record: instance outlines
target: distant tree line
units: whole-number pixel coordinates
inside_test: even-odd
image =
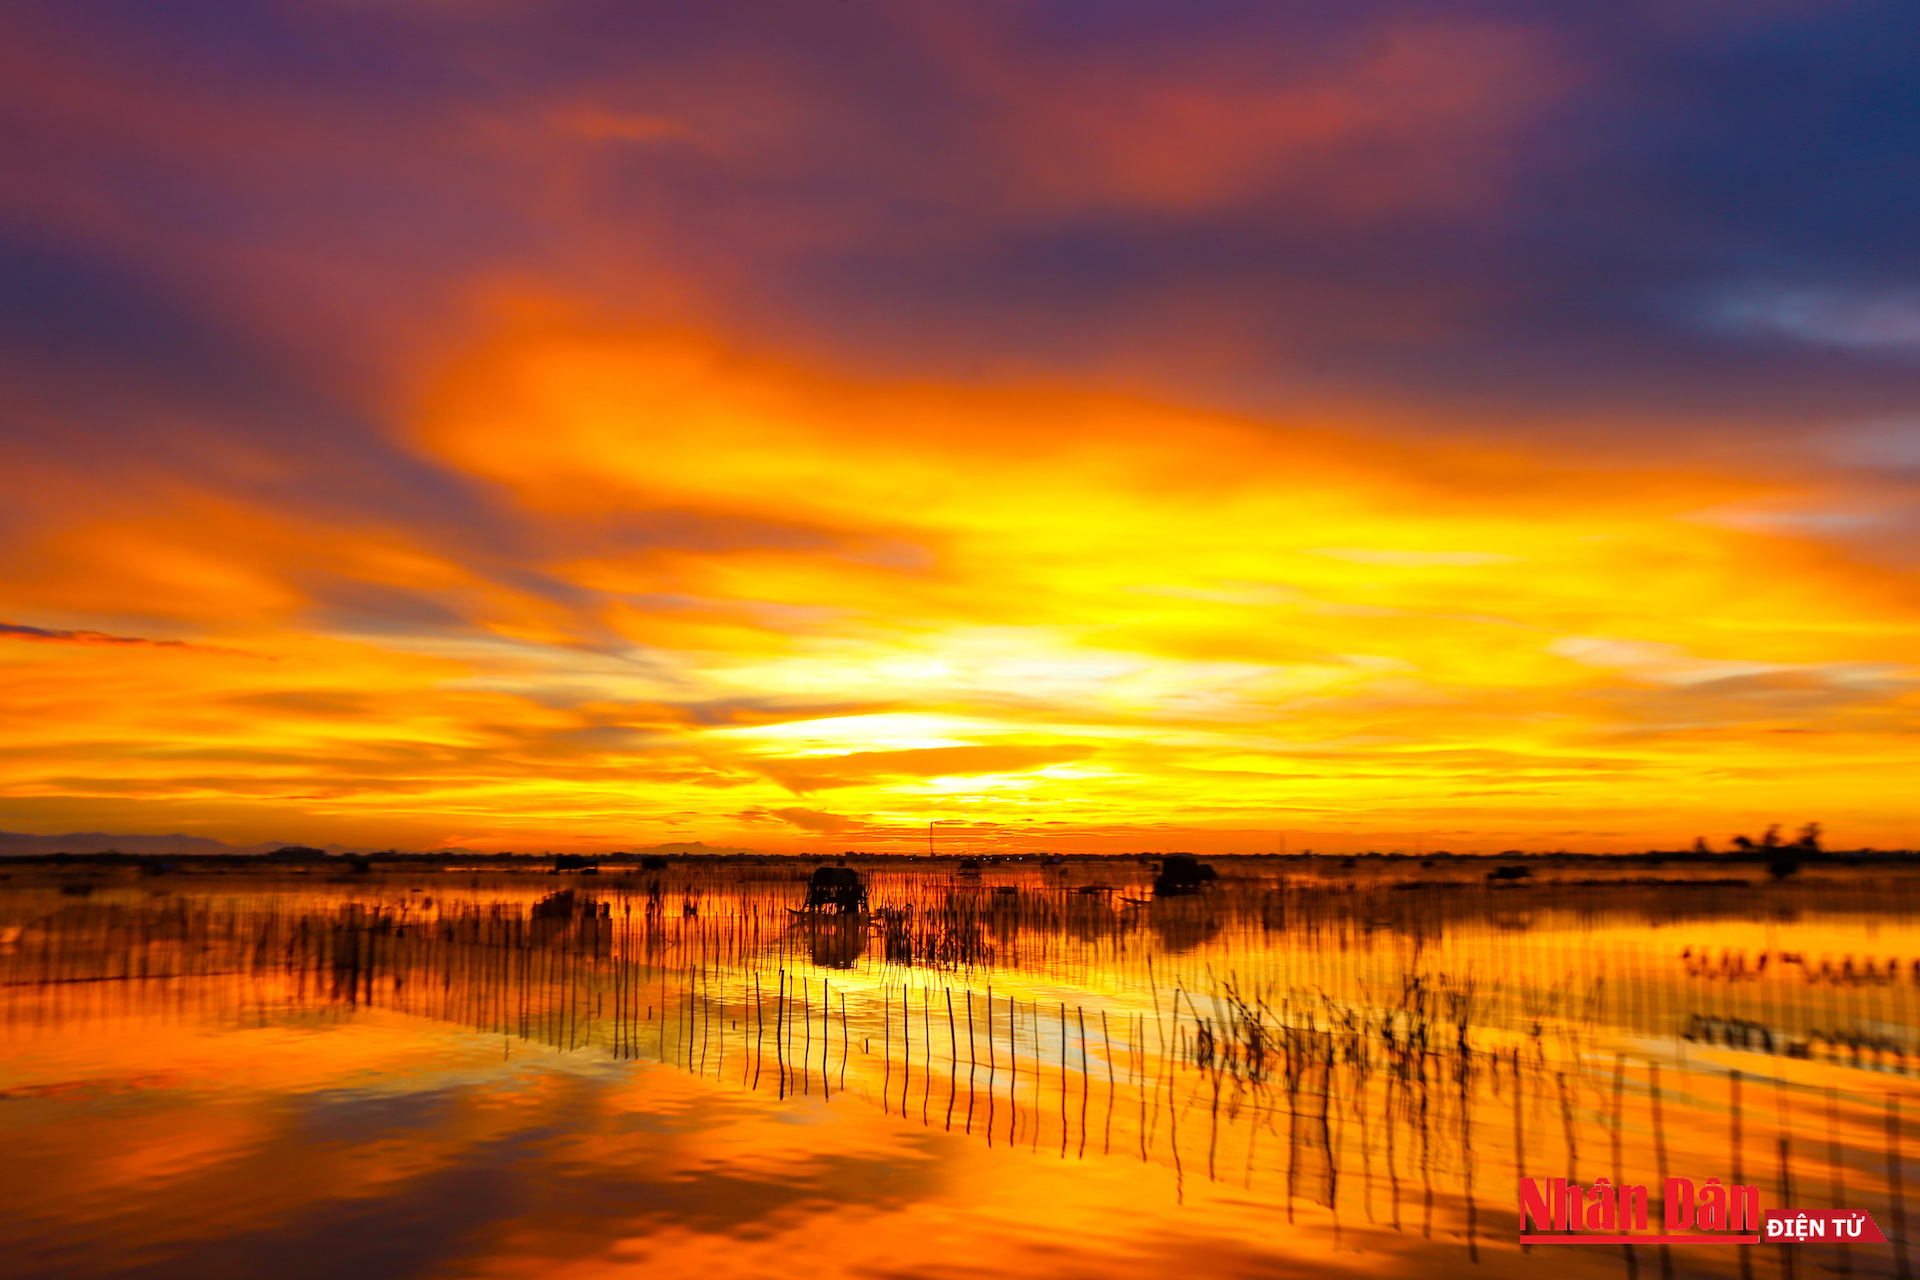
[[[1733,856],[1770,858],[1770,873],[1777,879],[1795,874],[1803,858],[1825,856],[1822,842],[1823,826],[1817,822],[1808,822],[1800,828],[1796,838],[1790,843],[1783,838],[1781,824],[1770,824],[1758,840],[1744,834],[1736,834],[1728,840]],[[1695,837],[1694,852],[1708,856],[1714,852],[1704,837]]]

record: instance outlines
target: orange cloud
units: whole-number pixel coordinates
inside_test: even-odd
[[[1344,51],[1289,67],[1269,49],[1208,49],[1190,64],[1159,68],[1155,76],[1090,60],[1039,67],[1004,49],[960,58],[987,99],[1001,98],[1009,125],[1006,143],[1028,196],[1051,205],[1101,203],[1174,210],[1224,204],[1278,189],[1289,192],[1294,213],[1353,218],[1406,213],[1459,213],[1479,208],[1502,194],[1518,130],[1577,81],[1570,65],[1535,31],[1491,24],[1383,23]]]
[[[893,778],[944,778],[1019,773],[1047,765],[1081,759],[1092,753],[1088,748],[1069,745],[992,745],[948,747],[898,751],[859,752],[823,757],[813,756],[755,761],[757,767],[794,794],[866,784]]]
[[[1449,845],[1619,847],[1817,816],[1842,839],[1899,844],[1901,786],[1920,709],[1908,642],[1920,610],[1907,578],[1805,540],[1730,526],[1703,513],[1787,492],[1707,473],[1649,468],[1606,474],[1541,453],[1370,442],[1350,420],[1275,425],[1112,396],[881,384],[829,378],[681,334],[530,327],[475,353],[420,398],[410,440],[423,464],[477,487],[514,540],[487,544],[382,515],[343,524],[217,492],[183,492],[171,503],[97,501],[36,533],[45,559],[9,587],[26,639],[115,634],[53,623],[137,613],[190,622],[205,644],[34,643],[0,671],[0,817],[17,828],[187,830],[244,839],[551,847],[678,839],[773,844],[828,835],[908,840],[929,821],[966,821],[1003,842],[1269,848],[1279,827],[1299,846],[1339,847],[1444,831]],[[789,803],[830,790],[836,813]],[[235,662],[227,643],[278,661]]]
[[[732,816],[748,823],[771,821],[784,822],[802,830],[819,834],[836,834],[847,830],[855,825],[853,820],[827,812],[797,807],[776,809],[753,808]]]
[[[221,653],[236,654],[237,650],[198,645],[176,640],[162,640],[114,635],[88,630],[49,629],[0,622],[0,638],[39,643],[122,646],[148,646],[164,648],[188,648]]]

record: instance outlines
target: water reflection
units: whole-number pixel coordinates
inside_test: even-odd
[[[1124,1273],[1205,1262],[1220,1274],[1469,1267],[1519,1274],[1538,1267],[1516,1244],[1515,1176],[1654,1183],[1664,1173],[1759,1185],[1768,1206],[1868,1208],[1892,1237],[1903,1236],[1920,953],[1909,886],[1848,880],[1798,887],[1392,885],[1228,877],[1197,894],[1144,901],[1144,882],[1089,893],[1071,875],[871,876],[872,913],[794,915],[806,870],[715,868],[568,883],[509,876],[171,877],[63,895],[55,883],[15,885],[0,902],[5,1163],[0,1248],[44,1275],[789,1270],[798,1249],[812,1271]],[[1556,1269],[1649,1275],[1792,1271],[1793,1256],[1774,1249],[1558,1249]],[[1905,1248],[1828,1247],[1798,1265],[1904,1275]]]
[[[804,936],[809,960],[818,967],[844,970],[852,968],[865,953],[870,927],[866,921],[856,918],[831,916],[810,918],[792,927]]]

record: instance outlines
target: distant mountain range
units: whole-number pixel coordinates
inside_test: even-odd
[[[91,853],[111,851],[148,855],[257,855],[298,842],[290,841],[272,841],[236,846],[214,838],[181,834],[159,835],[118,834],[94,832],[53,835],[36,835],[0,831],[0,856],[37,856],[58,853]]]
[[[303,843],[290,840],[267,841],[250,844],[231,844],[214,838],[181,834],[160,835],[118,834],[94,832],[40,835],[0,831],[0,857],[30,857],[61,853],[81,854],[114,851],[131,854],[162,856],[258,856],[286,846]],[[697,841],[668,843],[647,847],[630,847],[620,850],[638,855],[728,855],[757,853],[750,849],[708,846]],[[366,852],[354,846],[319,845],[329,853]],[[457,848],[421,851],[435,853],[480,854],[484,851]],[[522,855],[538,851],[520,848]]]

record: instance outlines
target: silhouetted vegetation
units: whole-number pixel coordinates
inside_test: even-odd
[[[1917,883],[1855,874],[1775,887],[1706,874],[1597,874],[1592,859],[1531,859],[1491,882],[1476,861],[1298,858],[1227,864],[1204,893],[1152,898],[1139,863],[1090,860],[1037,870],[995,863],[962,878],[957,860],[844,868],[691,859],[540,893],[554,882],[500,870],[323,877],[289,867],[251,881],[100,879],[110,868],[65,867],[87,897],[57,892],[58,878],[0,895],[0,977],[9,1027],[28,1029],[111,1015],[254,1019],[275,1008],[335,1019],[378,1007],[583,1053],[667,1062],[733,1085],[847,1097],[984,1140],[1163,1162],[1188,1176],[1266,1180],[1294,1202],[1431,1228],[1443,1216],[1471,1242],[1478,1215],[1509,1212],[1504,1191],[1476,1210],[1476,1186],[1518,1176],[1597,1176],[1596,1150],[1636,1171],[1652,1167],[1655,1138],[1680,1150],[1735,1123],[1756,1152],[1792,1136],[1773,1107],[1748,1108],[1720,1075],[1687,1066],[1685,1045],[1744,1056],[1743,1074],[1826,1107],[1780,1063],[1865,1073],[1834,1093],[1834,1158],[1862,1203],[1887,1204],[1894,1190],[1864,1173],[1886,1106],[1871,1077],[1907,1077],[1920,1063],[1914,1033],[1920,957],[1669,945],[1692,927],[1753,918],[1789,928],[1801,915],[1911,922]],[[819,873],[847,870],[870,894],[869,911],[804,911]],[[1687,1158],[1721,1160],[1718,1139]]]

